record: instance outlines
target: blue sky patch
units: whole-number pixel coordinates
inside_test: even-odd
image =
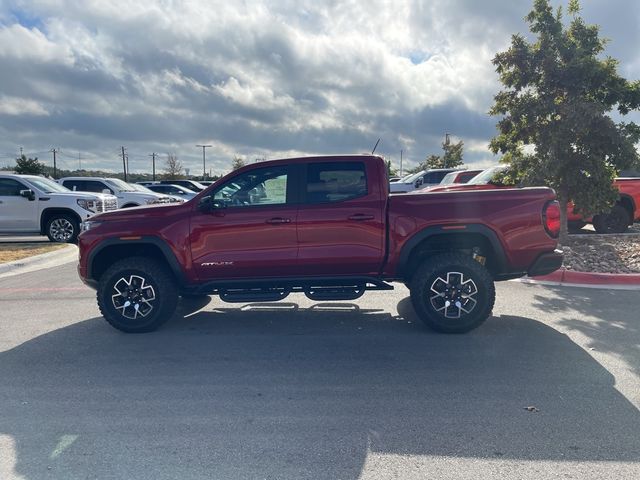
[[[29,29],[36,28],[43,31],[43,24],[42,19],[36,16],[24,11],[18,10],[10,10],[10,18],[16,19],[14,20],[24,27]]]

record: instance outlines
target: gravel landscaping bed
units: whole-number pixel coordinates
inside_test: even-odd
[[[640,273],[640,227],[637,223],[632,230],[633,234],[619,235],[600,235],[586,231],[576,235],[570,235],[569,245],[563,245],[564,255],[564,267],[568,270],[605,273]]]

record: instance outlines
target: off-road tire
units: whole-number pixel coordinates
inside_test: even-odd
[[[99,308],[106,321],[118,330],[129,333],[141,333],[154,331],[171,318],[176,310],[178,299],[178,290],[175,282],[171,274],[163,265],[152,259],[141,257],[129,257],[118,261],[106,270],[100,278],[97,291],[97,299]]]
[[[418,268],[409,282],[410,293],[413,306],[420,319],[433,330],[444,333],[465,333],[481,325],[491,314],[495,299],[495,288],[493,278],[486,268],[469,256],[459,253],[444,253],[426,259]],[[446,299],[450,299],[448,307],[440,308],[446,305]],[[455,318],[456,312],[460,317]]]
[[[593,226],[597,233],[623,233],[627,231],[628,227],[631,223],[631,219],[628,211],[621,205],[615,205],[608,214],[600,214],[593,217]]]
[[[74,216],[67,214],[55,214],[48,218],[45,228],[45,233],[51,242],[62,243],[76,243],[80,230],[80,226],[78,221]]]

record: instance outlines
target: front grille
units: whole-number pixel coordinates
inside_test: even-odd
[[[98,202],[97,205],[97,212],[100,213],[115,210],[117,209],[117,200],[115,199],[108,199],[103,202]]]

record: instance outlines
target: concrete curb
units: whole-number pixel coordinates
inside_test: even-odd
[[[605,273],[583,272],[568,270],[562,268],[551,274],[542,276],[530,277],[526,277],[520,280],[526,283],[583,287],[592,288],[604,288],[617,289],[640,290],[640,274],[621,274]]]
[[[11,262],[0,264],[0,278],[3,278],[20,274],[58,266],[78,260],[77,246],[69,243],[65,248],[50,252],[29,257]]]

